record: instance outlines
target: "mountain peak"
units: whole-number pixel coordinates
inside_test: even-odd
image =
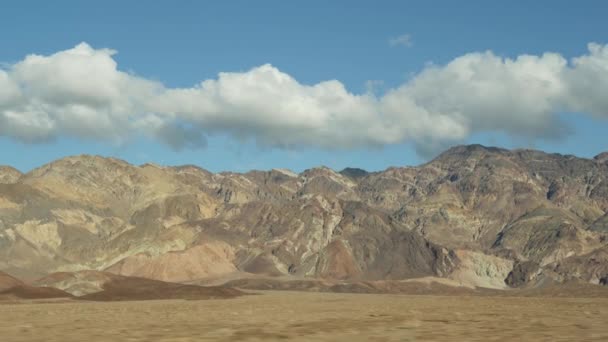
[[[487,146],[479,144],[471,144],[467,145],[461,145],[455,146],[449,149],[443,153],[455,154],[472,153],[479,152],[498,153],[502,153],[509,152],[509,150],[502,148],[491,146]]]
[[[510,153],[511,151],[502,148],[494,147],[490,147],[479,144],[472,144],[470,145],[460,145],[452,147],[438,155],[433,161],[448,160],[457,159],[468,158],[490,154],[495,154],[497,155]]]
[[[319,166],[307,169],[302,172],[302,175],[307,176],[330,174],[334,175],[338,173],[337,172],[326,166],[322,165],[320,166]]]
[[[0,166],[0,184],[9,184],[17,182],[20,179],[23,174],[18,170],[10,166]]]
[[[35,169],[29,172],[27,176],[33,176],[35,177],[43,175],[53,170],[58,171],[65,170],[69,173],[78,169],[84,168],[99,171],[103,169],[114,168],[134,168],[136,167],[123,160],[112,157],[107,157],[96,155],[82,154],[80,155],[68,156],[51,162]]]
[[[356,179],[361,178],[366,176],[370,173],[364,169],[347,167],[340,171],[339,173],[345,176]]]
[[[595,156],[593,159],[599,162],[608,162],[608,150],[607,152],[603,152]]]

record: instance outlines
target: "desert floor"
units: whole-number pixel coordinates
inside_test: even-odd
[[[182,301],[110,302],[6,303],[0,305],[0,341],[86,341],[258,341],[281,340],[310,341],[500,341],[608,341],[608,298],[599,299],[474,297],[347,294],[291,292],[260,292],[260,294],[225,300]]]

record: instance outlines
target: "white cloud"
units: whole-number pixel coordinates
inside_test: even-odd
[[[467,54],[457,58],[445,66],[439,67],[429,66],[411,81],[396,90],[398,96],[412,99],[417,105],[426,109],[433,113],[445,115],[455,119],[472,131],[501,130],[513,135],[551,136],[554,128],[558,126],[553,113],[560,109],[560,100],[564,98],[567,90],[562,75],[568,63],[561,55],[549,53],[539,56],[522,55],[514,59],[505,59],[497,56],[490,52]]]
[[[10,77],[4,70],[0,70],[0,106],[2,105],[6,106],[11,104],[19,98],[20,94],[20,90],[18,86]]]
[[[402,35],[395,37],[389,39],[389,45],[392,47],[400,46],[411,47],[413,46],[413,43],[412,38],[410,34],[402,34]]]
[[[61,136],[124,142],[137,135],[149,136],[176,149],[205,146],[207,134],[228,133],[237,139],[253,140],[262,145],[283,147],[314,146],[324,148],[347,148],[412,142],[422,154],[433,153],[449,144],[462,141],[475,132],[496,131],[532,140],[563,137],[569,130],[554,114],[561,111],[580,111],[599,117],[608,117],[608,47],[590,43],[588,54],[573,59],[570,63],[560,54],[546,53],[540,56],[524,55],[512,59],[499,57],[491,52],[465,54],[442,66],[428,65],[409,81],[378,96],[371,91],[361,94],[352,94],[336,79],[309,85],[302,84],[289,75],[268,64],[243,72],[224,72],[191,88],[168,88],[159,83],[119,70],[111,49],[95,49],[84,43],[49,56],[32,55],[0,72],[0,134],[25,142],[41,142]]]
[[[567,97],[566,101],[572,110],[593,114],[598,117],[608,117],[608,45],[602,46],[598,44],[592,43],[587,45],[590,53],[573,59],[573,67],[565,70],[564,80],[567,85],[568,89]]]
[[[366,92],[371,94],[375,94],[384,84],[384,81],[380,80],[367,80],[365,83]]]
[[[0,103],[0,120],[3,124],[0,128],[0,133],[25,141],[48,140],[62,134],[85,138],[109,139],[115,141],[124,141],[131,133],[131,123],[142,115],[141,111],[144,103],[164,89],[162,85],[119,71],[112,55],[116,52],[106,49],[95,50],[84,42],[75,47],[49,56],[30,55],[7,70],[8,77],[17,87],[17,94],[12,95],[11,105]]]

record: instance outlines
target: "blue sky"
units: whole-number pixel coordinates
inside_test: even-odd
[[[231,1],[215,2],[193,1],[111,1],[95,2],[73,1],[3,1],[3,18],[0,22],[0,60],[8,71],[30,54],[48,56],[85,42],[94,49],[110,48],[119,52],[112,57],[120,70],[144,79],[161,83],[168,88],[191,88],[204,80],[217,79],[220,72],[244,73],[267,63],[304,85],[314,85],[327,80],[339,80],[351,94],[364,94],[373,80],[373,93],[380,97],[413,79],[430,65],[444,66],[462,55],[490,50],[498,57],[513,58],[523,54],[538,55],[553,51],[567,59],[588,54],[587,44],[593,42],[603,45],[608,43],[608,4],[600,1],[553,1],[494,2],[490,5],[485,1],[308,1],[304,2],[270,1]],[[200,125],[207,141],[206,147],[174,149],[154,138],[133,132],[128,139],[117,143],[111,139],[89,139],[84,135],[56,131],[51,138],[33,142],[0,128],[0,162],[27,171],[57,158],[83,153],[117,157],[136,164],[151,162],[169,165],[196,164],[212,171],[287,168],[298,171],[321,164],[337,169],[349,166],[378,170],[390,166],[415,165],[426,161],[433,153],[420,153],[419,140],[440,139],[431,133],[419,136],[413,133],[392,140],[370,137],[371,143],[359,143],[352,137],[343,145],[332,147],[332,140],[315,145],[314,140],[283,140],[274,133],[269,144],[259,127],[239,139],[242,126],[210,130]],[[514,135],[518,127],[502,130],[503,119],[480,125],[489,128],[473,129],[463,137],[440,142],[442,147],[454,143],[478,143],[508,147],[528,147],[588,157],[608,149],[608,114],[602,111],[573,113],[578,106],[552,110],[551,116],[569,127],[569,134],[546,140],[547,133]],[[409,36],[409,44],[391,45],[389,40]],[[605,79],[600,79],[599,86],[608,84]]]

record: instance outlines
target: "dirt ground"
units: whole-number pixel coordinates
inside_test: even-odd
[[[178,300],[135,302],[104,302],[8,303],[0,304],[0,342],[20,341],[259,341],[282,340],[307,341],[540,341],[608,341],[608,298],[529,298],[385,295],[285,292],[264,292],[260,294],[231,299],[194,301]]]

